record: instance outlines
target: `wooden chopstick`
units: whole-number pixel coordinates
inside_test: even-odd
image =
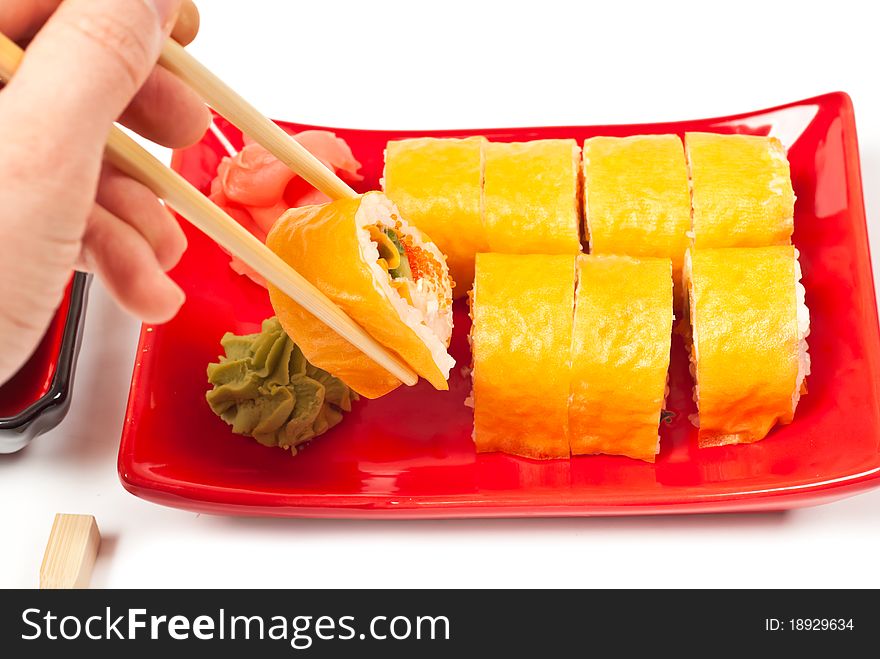
[[[278,125],[263,115],[173,40],[169,39],[164,46],[159,62],[164,67],[178,76],[220,114],[266,149],[300,176],[333,199],[350,198],[358,196],[354,190]]]
[[[110,131],[106,152],[107,160],[128,175],[144,184],[182,216],[226,250],[240,259],[339,335],[407,385],[416,384],[418,377],[407,364],[388,351],[315,287],[225,212],[202,194],[179,174],[168,168],[114,125]],[[0,78],[11,79],[24,56],[23,51],[7,37],[0,32]]]
[[[101,542],[101,537],[94,517],[90,515],[66,514],[59,513],[55,516],[40,571],[40,589],[62,589],[87,588],[89,583]]]

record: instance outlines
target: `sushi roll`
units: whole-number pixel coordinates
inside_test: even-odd
[[[754,442],[763,439],[775,424],[786,424],[792,421],[810,366],[807,342],[810,322],[796,249],[787,245],[758,248],[732,248],[689,251],[686,256],[684,276],[688,294],[689,315],[692,333],[691,367],[694,378],[694,396],[698,409],[699,443],[702,447]]]
[[[474,437],[477,452],[499,451],[536,459],[569,457],[570,453],[568,436],[569,360],[573,319],[576,257],[572,255],[524,255],[478,254],[472,300],[472,326]]]
[[[267,238],[267,246],[317,287],[380,343],[397,354],[437,389],[448,389],[447,379],[454,360],[447,352],[452,326],[451,286],[445,260],[437,247],[402,219],[395,205],[380,192],[371,192],[356,198],[335,201],[328,204],[289,209],[274,225]],[[400,385],[399,381],[273,286],[269,285],[270,300],[283,329],[300,348],[308,361],[342,380],[358,393],[368,398],[380,397]]]
[[[740,247],[755,247],[789,244],[793,232],[794,196],[786,152],[780,141],[772,137],[741,135],[726,135],[696,132],[685,134],[685,145],[691,182],[693,237],[695,248]]]
[[[575,141],[568,139],[558,139],[513,143],[485,143],[485,166],[483,196],[483,221],[490,251],[511,254],[575,254],[581,251],[579,221],[578,182],[580,163],[580,152]]]
[[[589,239],[591,253],[670,258],[677,290],[681,292],[681,272],[684,254],[690,242],[691,208],[687,169],[682,141],[677,135],[640,135],[623,138],[597,137],[586,140],[583,149],[583,162],[585,233]]]
[[[484,137],[473,137],[465,139],[418,138],[388,142],[385,153],[384,188],[389,198],[396,203],[405,219],[425,232],[445,255],[454,284],[453,295],[457,298],[466,295],[472,285],[474,273],[474,255],[489,250],[482,224],[481,205]]]
[[[572,454],[615,454],[652,462],[659,450],[658,429],[666,395],[673,315],[672,263],[669,258],[637,258],[622,256],[590,255],[578,257],[578,276],[571,357],[571,397],[569,409],[570,444]]]

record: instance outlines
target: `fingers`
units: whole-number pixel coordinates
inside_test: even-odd
[[[97,202],[110,213],[133,227],[146,241],[154,253],[158,263],[163,270],[168,270],[176,265],[186,248],[187,242],[184,234],[176,220],[149,189],[110,166],[105,165],[98,188]]]
[[[28,0],[26,1],[8,1],[0,4],[0,31],[15,41],[28,41],[33,37],[60,4],[61,0]],[[200,16],[197,8],[192,0],[184,0],[180,7],[178,18],[171,35],[180,45],[187,45],[193,41],[198,32],[200,24]]]
[[[29,46],[25,59],[4,93],[4,102],[29,113],[25,128],[30,134],[50,133],[55,139],[57,147],[93,157],[100,154],[110,126],[128,105],[155,65],[163,42],[174,23],[180,0],[64,0]]]
[[[182,148],[195,143],[203,136],[211,121],[210,111],[199,96],[176,76],[158,65],[150,75],[143,86],[120,118],[122,123],[150,140],[171,148]]]
[[[62,298],[79,246],[79,241],[56,241],[52,238],[33,239],[33,219],[29,212],[18,213],[15,196],[4,188],[0,193],[0,260],[3,269],[0,278],[0,334],[3,343],[0,352],[0,384],[16,371],[40,342]]]
[[[15,41],[26,41],[33,37],[47,19],[57,8],[62,0],[32,0],[28,2],[4,1],[0,6],[0,31]]]
[[[133,227],[100,206],[96,205],[88,223],[83,242],[83,265],[102,279],[111,295],[122,307],[148,323],[160,323],[168,321],[176,314],[185,299],[183,292],[164,272],[147,240]]]
[[[192,0],[184,0],[180,7],[177,20],[171,35],[173,39],[182,45],[186,46],[194,40],[198,32],[200,25],[200,16],[197,8]]]
[[[172,148],[178,148],[190,145],[200,139],[210,122],[210,114],[199,97],[177,78],[165,70],[157,67],[148,77],[143,87],[120,118],[121,122],[151,140]],[[56,10],[62,0],[16,0],[0,3],[0,31],[15,40],[24,41],[31,39]],[[200,19],[198,10],[192,0],[183,0],[171,36],[184,45],[190,43],[198,32]]]

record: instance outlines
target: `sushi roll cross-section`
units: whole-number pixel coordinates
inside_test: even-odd
[[[489,250],[482,222],[482,205],[483,149],[486,139],[480,136],[463,139],[418,138],[388,142],[385,153],[384,188],[389,198],[394,201],[407,221],[426,233],[445,255],[454,284],[453,294],[456,298],[465,296],[471,288],[474,274],[474,255]]]
[[[488,142],[485,146],[485,166],[483,196],[483,220],[490,252],[510,254],[576,254],[581,251],[578,190],[579,185],[580,151],[574,139],[552,139],[516,143]]]
[[[659,451],[658,427],[666,396],[673,316],[672,264],[669,258],[635,258],[623,256],[589,255],[578,257],[578,274],[571,359],[571,398],[569,408],[570,445],[572,454],[615,454],[652,462]]]
[[[372,192],[352,199],[335,201],[328,204],[291,209],[278,220],[267,237],[267,245],[333,301],[380,343],[398,355],[437,389],[448,389],[447,379],[454,361],[447,351],[452,329],[452,308],[451,287],[446,262],[439,250],[401,217],[395,205],[381,193]],[[310,363],[338,378],[368,399],[381,396],[401,385],[399,381],[270,284],[270,300],[282,326]]]
[[[792,422],[810,367],[807,341],[810,321],[795,247],[787,245],[759,248],[730,248],[698,250],[686,255],[685,278],[689,296],[689,315],[692,335],[691,366],[695,384],[694,397],[698,407],[699,443],[701,447],[753,442],[763,439],[776,424],[786,424]]]
[[[474,438],[478,453],[498,451],[538,459],[569,458],[568,417],[570,348],[573,322],[576,257],[567,255],[510,255],[489,253],[477,255],[475,281],[472,300],[472,319]]]
[[[684,137],[692,190],[693,236],[695,248],[742,247],[757,247],[789,244],[792,235],[795,196],[792,187],[789,164],[784,147],[778,139],[773,137],[690,132]]]

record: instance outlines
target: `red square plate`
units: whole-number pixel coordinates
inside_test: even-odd
[[[679,339],[673,344],[670,407],[678,416],[662,430],[662,450],[655,465],[620,457],[600,456],[541,462],[499,454],[476,454],[471,438],[472,412],[463,403],[470,387],[460,368],[453,369],[449,392],[437,392],[424,382],[374,401],[361,400],[341,425],[306,447],[296,458],[233,434],[205,404],[206,365],[216,358],[224,331],[253,332],[272,311],[264,291],[228,268],[228,256],[202,235],[187,227],[190,247],[174,276],[187,292],[187,303],[172,323],[143,327],[118,459],[123,486],[136,495],[165,504],[212,513],[322,517],[388,517],[544,516],[775,510],[833,500],[880,484],[880,411],[878,405],[880,339],[861,185],[853,110],[849,97],[839,92],[763,111],[723,118],[664,124],[407,132],[335,129],[364,165],[362,191],[379,187],[385,142],[401,137],[482,135],[500,141],[640,134],[698,130],[777,135],[788,146],[797,201],[794,240],[800,252],[812,322],[810,345],[814,368],[793,425],[774,430],[764,442],[699,450],[687,416],[692,409],[685,351]],[[224,150],[210,133],[199,145],[175,154],[174,167],[202,190],[207,190]],[[469,364],[467,311],[457,307],[451,351],[459,365]],[[220,127],[237,146],[241,135],[221,119]],[[313,127],[285,123],[293,131]]]

